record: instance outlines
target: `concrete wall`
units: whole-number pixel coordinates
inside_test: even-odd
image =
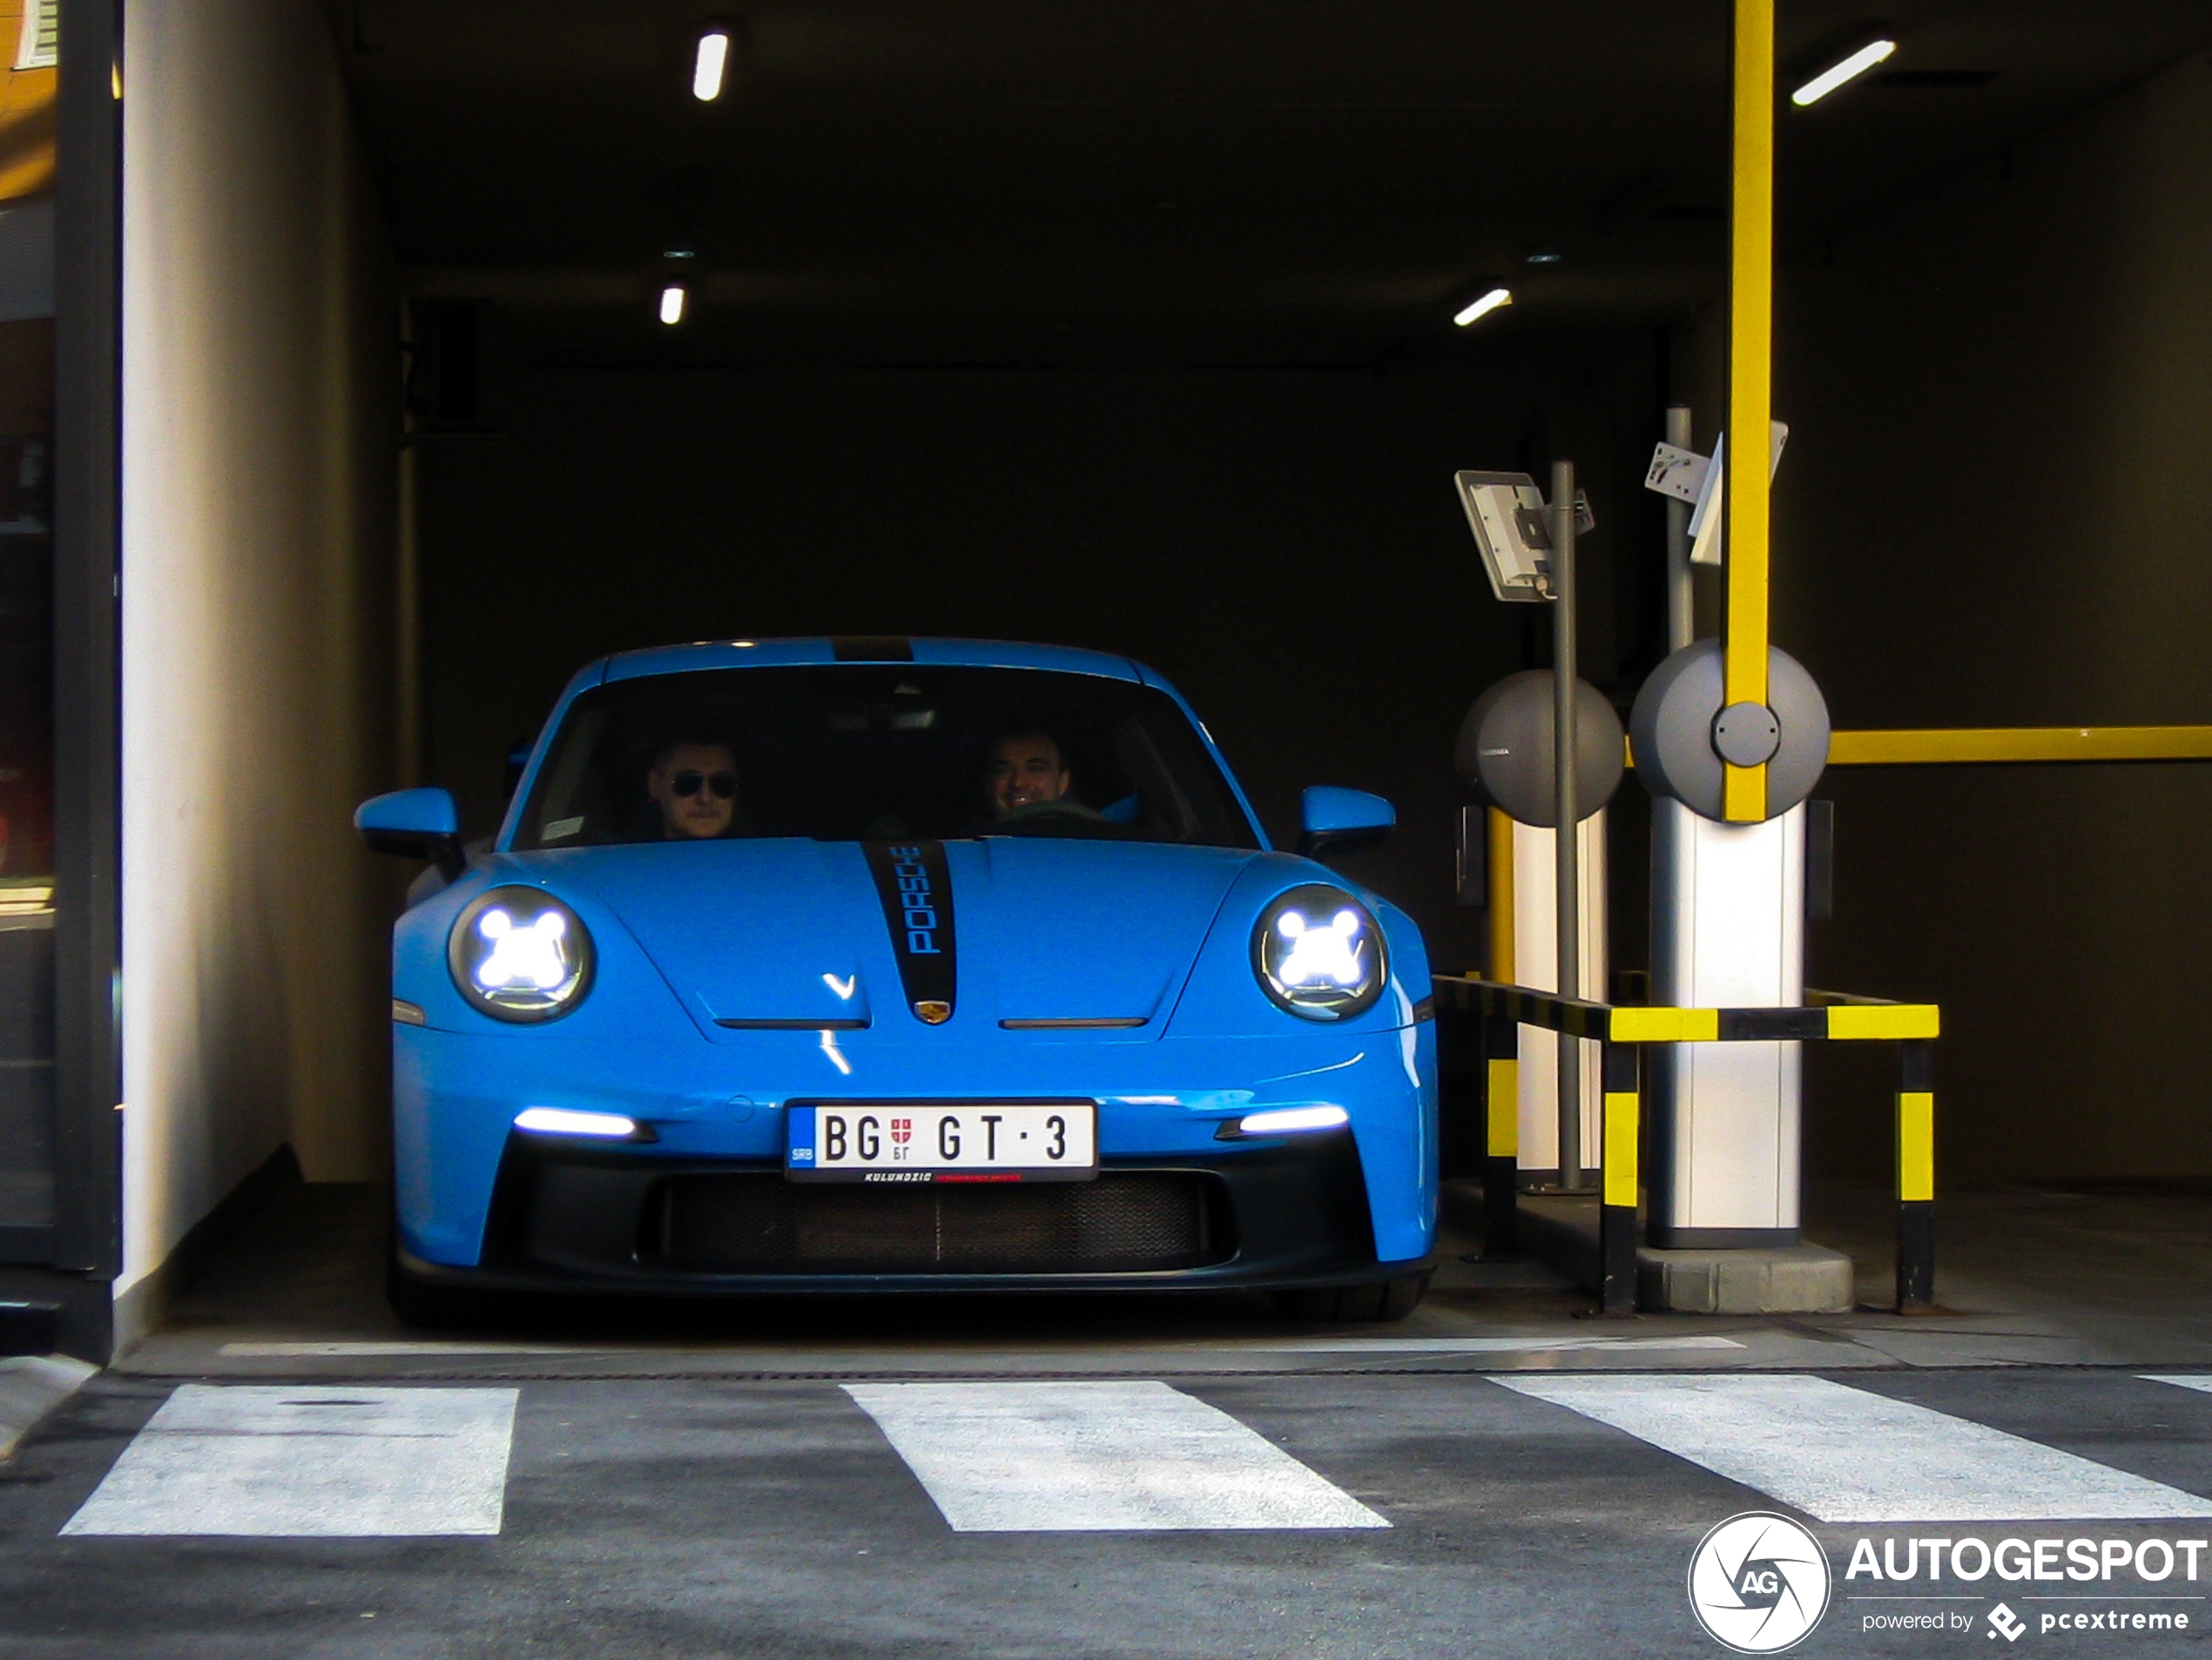
[[[2196,55],[1838,244],[1824,264],[1786,267],[1780,287],[1777,408],[1795,428],[1777,489],[1775,633],[1816,672],[1842,727],[2212,723],[2212,56]],[[2212,1172],[2212,1101],[2188,1044],[2212,960],[2212,764],[1832,773],[1823,791],[1838,800],[1838,920],[1815,935],[1813,979],[1946,1004],[1939,1146],[1957,1177],[2100,1177]],[[1811,1154],[1879,1170],[1889,1134],[1879,1101],[1829,1101]],[[1710,365],[1714,323],[1687,356]]]
[[[356,846],[347,817],[358,798],[388,784],[395,324],[388,255],[321,11],[313,0],[141,0],[126,13],[124,629],[125,1268],[118,1292],[138,1285],[239,1179],[288,1140],[311,1179],[364,1179],[381,1171],[386,1076],[384,875]]]

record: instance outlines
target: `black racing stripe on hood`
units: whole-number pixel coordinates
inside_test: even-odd
[[[914,658],[911,640],[905,637],[833,637],[830,643],[836,662],[912,662]]]
[[[954,897],[943,843],[933,841],[865,843],[865,856],[877,887],[908,1009],[920,1020],[917,1006],[928,1002],[945,1005],[946,1019],[955,1003],[957,975]]]

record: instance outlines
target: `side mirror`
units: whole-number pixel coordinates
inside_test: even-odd
[[[457,811],[452,794],[442,788],[427,787],[393,792],[370,799],[356,810],[354,823],[368,847],[377,852],[432,860],[448,882],[458,877],[467,864],[460,841]]]
[[[1395,811],[1389,800],[1366,792],[1334,786],[1318,786],[1306,788],[1302,796],[1301,834],[1297,852],[1311,859],[1352,853],[1381,844],[1395,826]]]

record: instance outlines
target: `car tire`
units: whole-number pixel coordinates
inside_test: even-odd
[[[486,1325],[491,1311],[484,1292],[434,1284],[408,1272],[399,1262],[395,1252],[388,1258],[386,1285],[387,1300],[402,1325],[440,1331]]]
[[[1430,1276],[1426,1271],[1386,1280],[1333,1286],[1304,1288],[1274,1293],[1278,1308],[1286,1318],[1301,1321],[1395,1321],[1409,1315],[1423,1298]]]

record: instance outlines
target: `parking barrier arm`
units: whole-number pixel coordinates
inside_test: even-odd
[[[1485,1253],[1513,1249],[1517,1207],[1518,1026],[1525,1023],[1602,1044],[1602,1089],[1599,1294],[1606,1312],[1634,1308],[1640,1175],[1637,1150],[1641,1102],[1639,1049],[1646,1043],[1755,1041],[1887,1041],[1898,1043],[1900,1071],[1896,1102],[1897,1206],[1896,1308],[1905,1313],[1934,1306],[1933,1044],[1940,1031],[1939,1008],[1808,989],[1804,1007],[1707,1009],[1604,1004],[1458,975],[1433,977],[1437,1011],[1474,1020],[1480,1028],[1485,1125]]]

